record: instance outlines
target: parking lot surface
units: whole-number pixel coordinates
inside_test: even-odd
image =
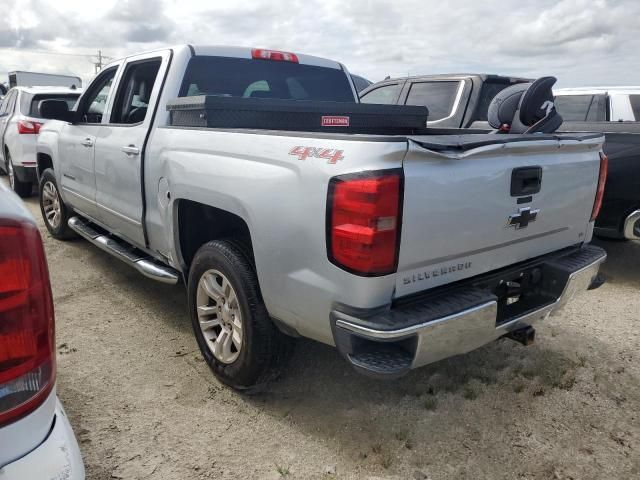
[[[582,294],[563,312],[538,327],[536,344],[528,348],[504,339],[469,354],[422,368],[395,382],[380,382],[355,374],[334,349],[308,341],[299,341],[287,370],[264,394],[246,397],[220,385],[201,359],[187,315],[185,288],[155,283],[83,240],[53,241],[42,224],[36,196],[26,202],[39,223],[46,247],[56,310],[58,363],[58,392],[73,425],[83,453],[89,479],[325,478],[364,479],[462,479],[621,479],[640,478],[640,243],[598,241],[610,254],[603,271],[608,282],[598,290]]]

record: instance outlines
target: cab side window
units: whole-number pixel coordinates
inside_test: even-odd
[[[161,57],[152,59],[129,63],[126,68],[122,79],[119,83],[119,86],[111,118],[111,123],[120,124],[136,124],[144,121],[148,113],[151,94],[153,90],[161,64]]]
[[[113,67],[108,70],[103,71],[90,87],[86,97],[80,102],[78,113],[80,122],[85,123],[101,123],[103,114],[105,110],[111,87],[118,67]]]
[[[376,104],[396,104],[402,85],[403,84],[388,84],[372,90],[363,95],[360,99],[361,103]]]
[[[0,108],[0,116],[4,116],[11,115],[13,112],[16,100],[17,94],[17,90],[11,90],[8,94],[4,99]]]

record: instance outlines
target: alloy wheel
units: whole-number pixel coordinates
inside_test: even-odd
[[[244,337],[242,315],[235,290],[225,275],[218,270],[212,269],[205,272],[201,277],[198,283],[196,298],[197,314],[200,328],[210,351],[218,361],[227,364],[233,363],[238,357],[242,349]]]

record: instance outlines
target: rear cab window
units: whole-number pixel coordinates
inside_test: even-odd
[[[80,94],[28,94],[23,92],[20,103],[20,110],[23,115],[35,118],[42,118],[39,109],[39,103],[44,100],[62,100],[67,102],[69,110],[72,110]]]
[[[433,81],[429,82],[418,82],[411,85],[405,105],[413,105],[426,106],[429,111],[429,121],[431,122],[445,119],[451,116],[454,112],[455,104],[458,92],[462,82],[458,81]]]
[[[488,121],[488,110],[491,103],[497,94],[508,87],[516,84],[518,82],[513,82],[506,80],[486,80],[482,85],[474,116],[473,121]]]
[[[346,73],[341,69],[308,65],[292,62],[212,56],[195,56],[189,61],[181,87],[179,96],[211,95],[229,97],[286,99],[297,100],[344,102],[355,103],[355,99],[351,84]]]

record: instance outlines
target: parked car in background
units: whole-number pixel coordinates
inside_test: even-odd
[[[33,185],[36,180],[36,137],[44,120],[39,109],[40,102],[44,100],[61,100],[66,101],[70,109],[74,105],[81,92],[77,89],[73,89],[62,87],[15,87],[10,90],[0,104],[0,170],[9,175],[10,186],[21,198],[31,195]]]
[[[65,413],[56,395],[56,357],[53,304],[47,264],[40,234],[33,219],[17,196],[0,182],[0,480],[54,479],[84,480],[84,468],[77,442]]]
[[[357,92],[360,92],[372,84],[372,82],[365,78],[357,75],[351,74],[352,79]]]
[[[449,135],[426,128],[427,108],[359,104],[349,72],[338,62],[306,55],[260,49],[185,45],[127,57],[104,67],[69,113],[66,102],[48,101],[41,106],[61,121],[47,121],[37,138],[40,204],[45,224],[53,237],[63,240],[76,233],[150,278],[169,284],[185,280],[192,326],[203,357],[221,381],[238,389],[256,388],[272,377],[285,356],[289,336],[303,336],[334,346],[360,372],[389,379],[415,368],[474,349],[505,335],[528,344],[534,335],[533,325],[564,305],[577,292],[589,288],[607,254],[589,243],[595,215],[599,207],[606,170],[601,134],[466,135],[464,130],[450,128]],[[527,110],[536,121],[541,104],[532,102]],[[96,110],[96,101],[105,95],[107,108]]]
[[[556,108],[565,121],[559,131],[572,132],[604,132],[606,139],[604,150],[609,159],[609,172],[601,211],[596,221],[595,230],[596,235],[621,239],[640,239],[640,87],[559,88],[554,91]]]
[[[428,126],[443,128],[471,128],[477,121],[486,129],[487,113],[489,105],[497,93],[511,85],[533,81],[523,78],[484,74],[442,74],[440,75],[428,75],[388,79],[371,85],[360,93],[360,101],[364,103],[410,105],[426,105],[429,110]]]

